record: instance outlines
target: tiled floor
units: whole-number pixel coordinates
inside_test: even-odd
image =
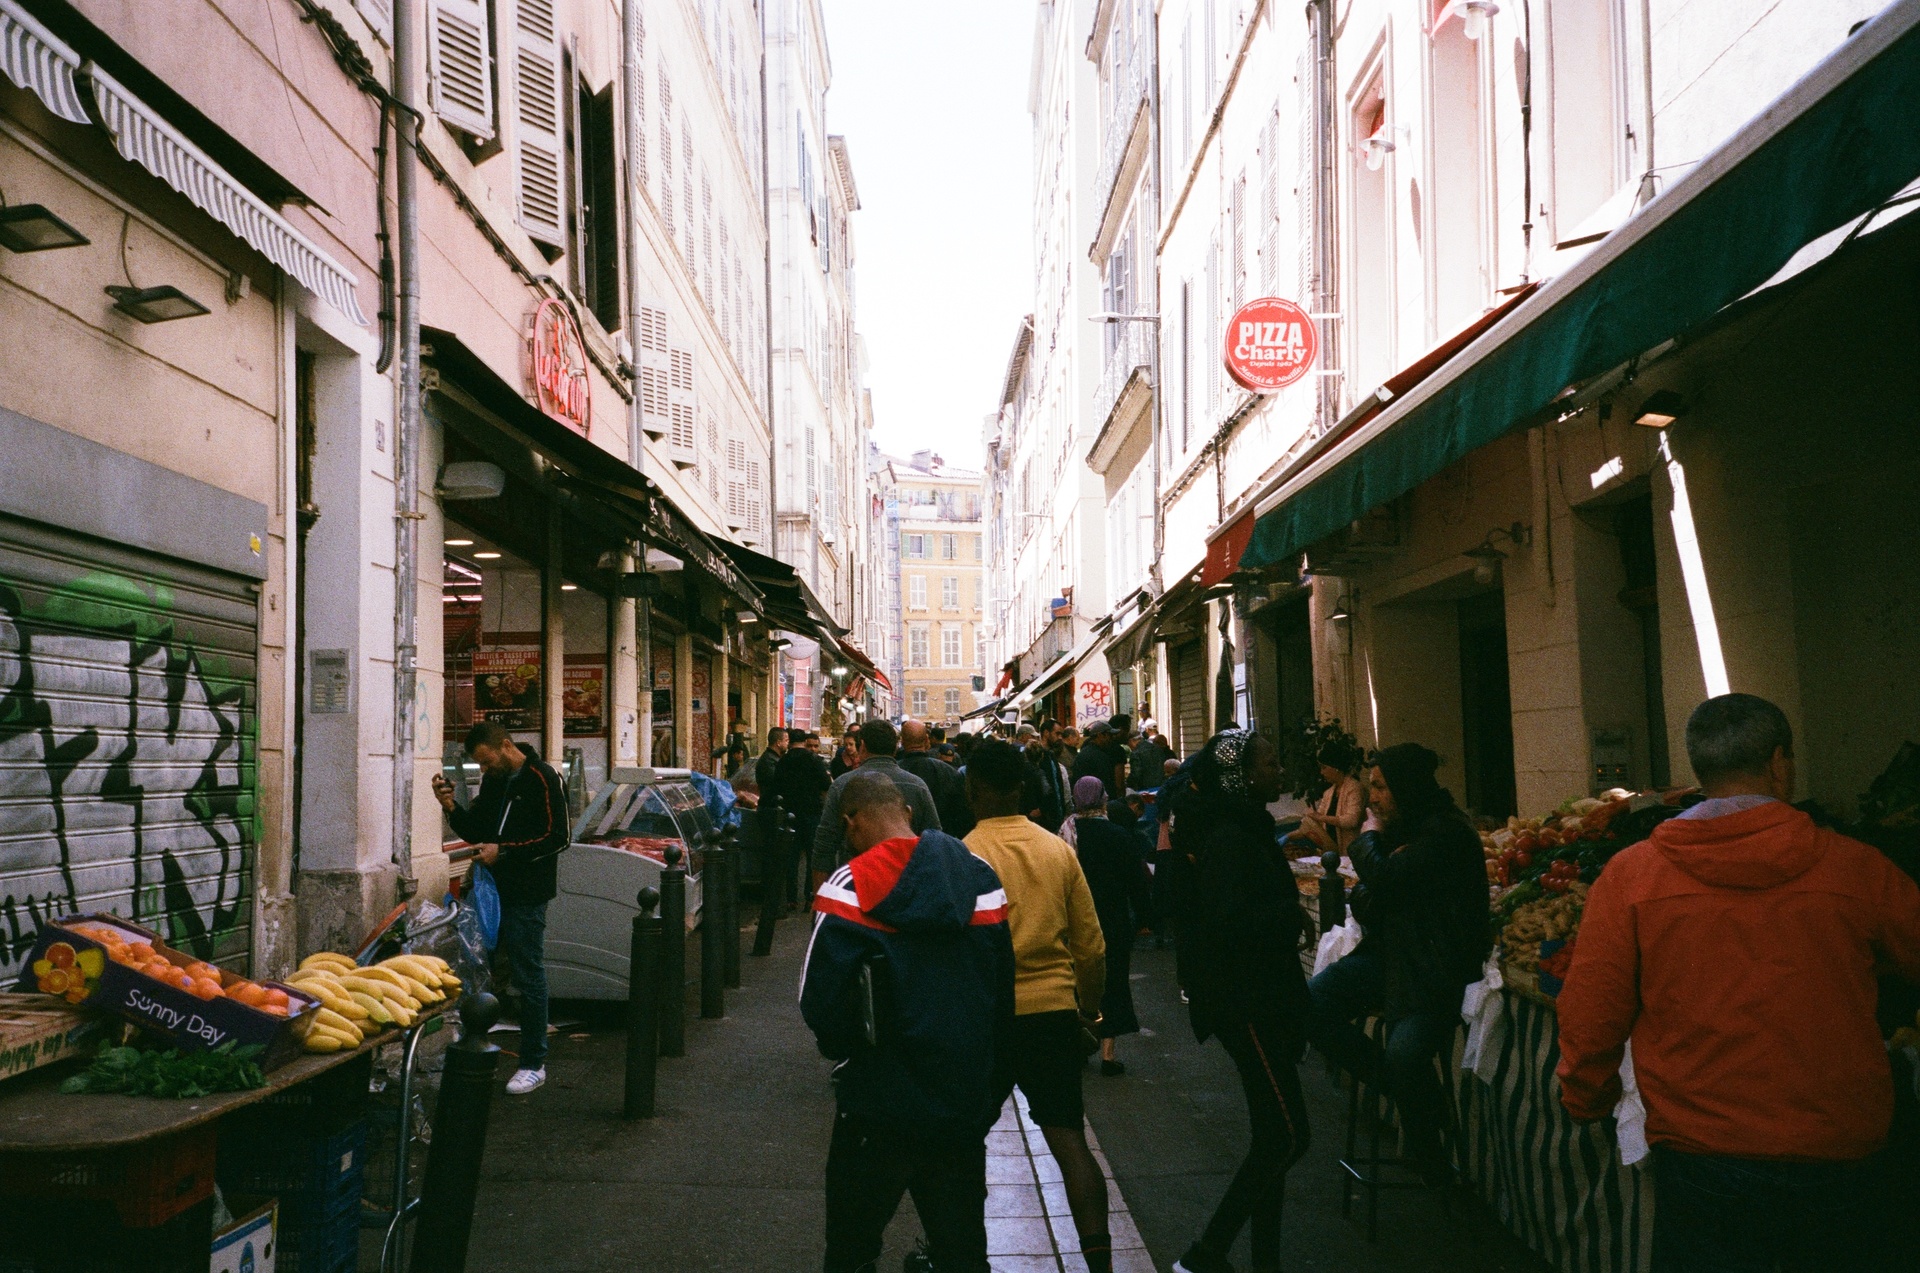
[[[1068,1206],[1060,1168],[1048,1149],[1040,1128],[1028,1117],[1025,1098],[1016,1091],[988,1139],[988,1196],[986,1208],[988,1245],[992,1273],[1085,1273],[1086,1265],[1079,1253],[1078,1237]],[[1091,1127],[1087,1129],[1088,1142],[1107,1180],[1114,1273],[1155,1273],[1155,1269]]]

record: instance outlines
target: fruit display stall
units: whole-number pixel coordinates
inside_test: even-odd
[[[1568,802],[1545,816],[1512,819],[1481,834],[1491,896],[1497,975],[1469,991],[1467,1008],[1480,1008],[1479,1039],[1464,1038],[1458,1057],[1459,1168],[1499,1220],[1555,1267],[1568,1273],[1635,1273],[1650,1265],[1653,1201],[1651,1171],[1618,1117],[1591,1124],[1574,1124],[1559,1102],[1557,998],[1575,954],[1586,895],[1611,858],[1700,797],[1690,792],[1620,793]],[[1908,744],[1860,802],[1860,817],[1838,829],[1880,848],[1908,872],[1920,874],[1920,749]],[[1883,984],[1881,1017],[1900,1095],[1895,1150],[1912,1156],[1920,1083],[1920,1020],[1914,987]],[[1835,822],[1822,808],[1803,805],[1818,821]]]
[[[461,980],[443,958],[370,943],[361,956],[318,951],[284,979],[250,979],[174,948],[151,930],[108,913],[45,921],[17,985],[0,1007],[0,1237],[8,1270],[261,1268],[270,1249],[281,1267],[335,1272],[358,1266],[368,1148],[368,1103],[378,1048],[397,1044],[401,1109],[410,1109],[415,1053],[461,996]],[[410,1136],[395,1136],[393,1229],[408,1212]]]

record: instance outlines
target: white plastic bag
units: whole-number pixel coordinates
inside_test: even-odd
[[[1496,954],[1487,960],[1482,979],[1467,986],[1463,994],[1461,1012],[1468,1029],[1460,1067],[1473,1073],[1483,1082],[1490,1083],[1495,1075],[1508,1024],[1504,1008],[1505,1001],[1501,991],[1504,981],[1498,958]]]
[[[1357,919],[1350,917],[1342,925],[1323,934],[1318,945],[1314,970],[1316,976],[1330,966],[1354,951],[1360,944],[1363,932]]]
[[[1631,1167],[1650,1156],[1650,1148],[1646,1133],[1646,1110],[1638,1088],[1630,1041],[1626,1044],[1619,1072],[1622,1083],[1622,1094],[1614,1110],[1618,1148],[1622,1164]]]

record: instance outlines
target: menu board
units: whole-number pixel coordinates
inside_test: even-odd
[[[607,668],[604,661],[598,660],[577,662],[569,657],[563,676],[563,710],[564,732],[565,736],[597,736],[605,731],[605,691]]]
[[[472,654],[475,719],[494,722],[511,731],[538,730],[542,725],[542,704],[539,647],[531,645],[509,645],[475,650]]]

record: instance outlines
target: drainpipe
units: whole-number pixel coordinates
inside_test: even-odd
[[[624,155],[630,213],[624,220],[629,345],[633,350],[633,393],[628,403],[628,419],[634,468],[644,476],[646,466],[643,403],[638,366],[641,310],[643,306],[642,260],[637,202],[641,164],[642,131],[638,57],[640,22],[640,0],[622,0],[622,58],[624,82]],[[642,765],[652,764],[652,659],[650,599],[643,595],[636,601],[623,595],[615,602],[620,610],[616,620],[624,636],[629,611],[633,612],[634,655],[638,671],[636,694],[637,723],[632,756]],[[643,577],[647,571],[645,541],[638,545],[638,569]],[[633,561],[623,558],[623,575]]]
[[[414,48],[418,10],[415,0],[397,0],[393,7],[394,49],[394,96],[404,109],[396,121],[397,146],[395,156],[399,290],[399,376],[394,448],[396,498],[394,758],[392,828],[392,863],[398,871],[397,887],[404,898],[418,890],[412,863],[412,810],[414,793],[415,707],[417,674],[416,617],[418,594],[417,546],[418,496],[417,455],[421,416],[420,307],[417,189],[418,114]]]
[[[1312,264],[1315,286],[1313,305],[1323,324],[1321,330],[1322,370],[1331,373],[1340,367],[1341,320],[1336,317],[1340,300],[1336,283],[1337,205],[1335,194],[1337,131],[1334,116],[1335,86],[1335,22],[1332,0],[1314,0],[1307,6],[1315,61],[1312,89],[1314,168]],[[1340,416],[1341,376],[1321,375],[1318,395],[1319,435],[1329,431]]]

